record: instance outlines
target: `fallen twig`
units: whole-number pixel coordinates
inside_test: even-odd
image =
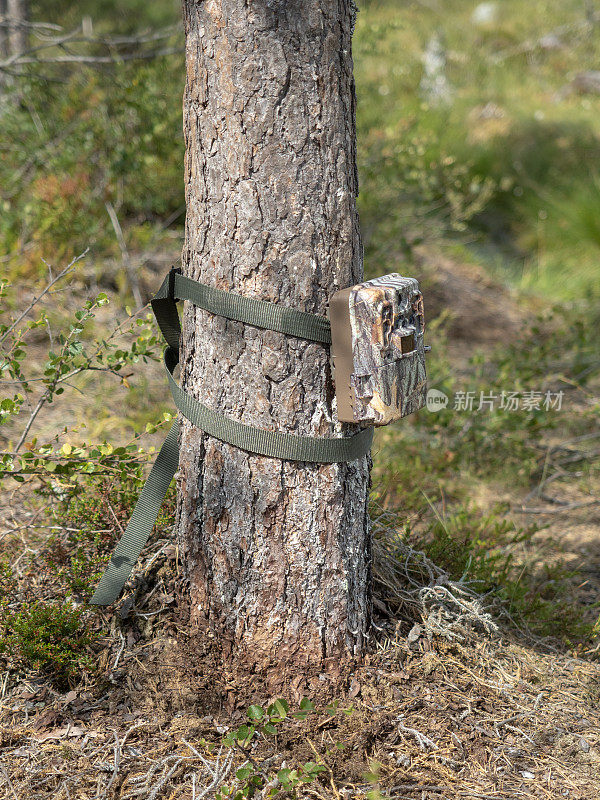
[[[556,514],[561,513],[579,508],[587,507],[600,504],[600,499],[591,499],[593,500],[571,503],[555,508],[535,508],[523,506],[521,507],[513,507],[513,510],[518,513],[535,514]]]

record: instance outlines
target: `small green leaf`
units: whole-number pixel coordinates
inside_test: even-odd
[[[325,767],[314,762],[311,761],[304,763],[303,768],[304,772],[311,775],[315,775],[325,770]]]
[[[236,775],[237,779],[241,781],[246,781],[252,774],[253,771],[251,766],[246,766],[237,770]]]
[[[289,706],[288,702],[284,699],[279,699],[269,706],[268,711],[269,715],[273,716],[277,716],[283,719],[286,717],[289,710]]]
[[[277,774],[277,778],[280,783],[284,785],[288,783],[290,774],[292,770],[288,768],[284,768],[279,770]]]
[[[249,732],[249,727],[246,725],[242,725],[237,731],[236,736],[238,740],[244,740],[248,738],[250,731]]]
[[[250,719],[255,720],[261,720],[264,716],[265,713],[263,708],[258,705],[251,705],[248,709],[247,714]]]

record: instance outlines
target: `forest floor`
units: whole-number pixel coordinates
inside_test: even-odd
[[[446,563],[423,581],[409,540],[398,536],[397,508],[404,502],[402,480],[388,480],[375,508],[376,623],[371,654],[335,687],[324,674],[299,682],[286,693],[290,711],[275,721],[276,734],[256,733],[251,743],[223,743],[224,737],[248,721],[248,707],[271,702],[252,675],[243,689],[207,655],[202,661],[179,614],[177,600],[178,554],[170,538],[172,503],[145,552],[128,594],[116,611],[93,612],[97,637],[89,648],[94,666],[58,681],[9,658],[0,680],[0,781],[3,796],[15,798],[186,798],[233,796],[249,785],[246,770],[273,783],[278,772],[315,763],[323,770],[294,790],[299,798],[489,798],[591,798],[600,796],[600,662],[595,638],[578,643],[535,631],[519,615],[522,610],[493,602],[494,591],[462,593],[460,576]],[[453,503],[457,483],[464,482],[479,514],[488,513],[504,501],[503,520],[537,519],[543,523],[526,542],[527,558],[519,562],[519,542],[511,548],[519,569],[531,571],[552,561],[567,567],[568,605],[560,611],[563,628],[571,610],[592,619],[600,601],[599,505],[590,502],[600,491],[597,473],[570,474],[560,458],[594,462],[594,431],[569,437],[567,424],[544,435],[544,478],[557,469],[552,489],[559,503],[549,501],[543,478],[532,476],[517,488],[500,473],[482,479],[458,467],[433,505],[438,514]],[[490,356],[509,331],[515,334],[533,311],[480,270],[423,250],[417,256],[425,284],[436,266],[430,296],[430,318],[436,320],[459,285],[460,307],[440,335],[433,326],[430,341],[445,351],[456,375],[468,378],[473,344]],[[56,531],[47,526],[64,526],[62,544],[68,552],[72,518],[48,520],[27,482],[4,496],[1,538],[18,579],[13,598],[56,598],[70,589],[67,578],[46,555],[56,544]],[[119,437],[123,430],[110,427],[124,401],[119,393],[95,389],[68,406],[49,406],[39,424],[42,431],[94,419],[98,434]],[[160,366],[152,362],[132,375],[132,404],[145,395],[150,415],[156,402],[168,404]],[[382,436],[375,449],[375,479],[385,481],[397,457]],[[117,537],[129,512],[115,497],[106,526]],[[423,513],[409,504],[400,521],[415,517],[414,534],[426,528]],[[316,706],[302,720],[291,716],[304,696]],[[576,418],[582,413],[580,392],[574,391],[568,414]],[[148,270],[148,284],[155,282],[160,266]],[[43,345],[29,357],[43,363]],[[405,569],[398,569],[399,555],[406,556]],[[427,601],[418,593],[426,587],[431,591]],[[152,434],[146,441],[158,443],[161,434]],[[100,327],[114,320],[97,318]],[[585,389],[593,398],[597,386]]]
[[[385,639],[345,685],[334,687],[341,708],[333,716],[315,710],[306,721],[286,720],[274,737],[258,739],[250,757],[266,775],[311,761],[326,766],[320,780],[309,785],[298,796],[362,798],[378,787],[385,798],[490,798],[594,798],[600,794],[600,670],[598,664],[511,641],[511,636],[477,636],[469,643],[421,640],[409,645],[405,637]],[[105,673],[103,682],[60,693],[38,679],[7,680],[2,705],[2,766],[6,797],[92,798],[97,797],[189,798],[202,796],[203,788],[233,783],[233,772],[249,762],[245,751],[220,746],[224,733],[248,720],[243,712],[216,707],[215,695],[207,702],[211,683],[216,694],[224,683],[187,667],[174,637],[182,638],[168,612],[162,614],[161,624],[135,642],[137,625],[120,624],[123,643],[113,642],[99,654]]]

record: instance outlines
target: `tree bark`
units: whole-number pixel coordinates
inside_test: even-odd
[[[0,0],[0,59],[5,60],[9,54],[8,43],[8,29],[7,0]],[[0,84],[2,80],[2,76],[0,73]]]
[[[355,199],[358,190],[355,151],[355,101],[351,48],[355,10],[352,0],[184,0],[187,78],[184,99],[186,234],[182,260],[184,274],[215,287],[324,315],[331,293],[362,280],[362,253]],[[333,670],[364,651],[370,624],[370,535],[367,507],[370,459],[331,465],[286,462],[252,455],[207,436],[183,420],[179,478],[178,537],[186,573],[192,628],[218,645],[225,660],[245,671],[262,672],[274,667],[279,673]],[[303,435],[328,436],[358,429],[337,423],[328,350],[320,345],[219,318],[188,304],[183,314],[182,386],[200,401],[246,424]]]
[[[27,0],[6,0],[6,9],[10,27],[8,36],[10,56],[21,54],[27,49],[28,39],[28,31],[25,24],[28,20],[28,5]]]

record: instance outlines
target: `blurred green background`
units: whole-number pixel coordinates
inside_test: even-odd
[[[500,280],[556,299],[597,295],[600,234],[600,187],[598,175],[600,78],[594,71],[598,65],[598,24],[590,3],[503,0],[478,4],[469,0],[365,0],[360,6],[354,43],[358,98],[360,207],[369,273],[383,272],[398,246],[408,255],[415,241],[435,239],[463,259],[483,265]],[[18,66],[17,103],[4,103],[0,141],[0,250],[10,271],[36,273],[41,259],[68,257],[90,245],[96,255],[119,251],[105,203],[114,206],[132,250],[156,244],[164,228],[181,229],[183,219],[181,105],[184,71],[182,53],[163,57],[95,65],[41,63]],[[32,20],[60,25],[65,33],[81,25],[97,39],[174,26],[174,34],[142,49],[181,45],[179,6],[174,2],[38,2],[31,3]],[[132,49],[73,41],[38,53],[43,60],[69,53],[104,56]],[[31,45],[45,44],[44,33],[33,31]]]

